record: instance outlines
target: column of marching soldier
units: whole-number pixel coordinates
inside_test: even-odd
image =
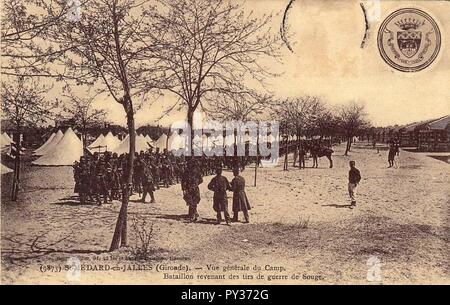
[[[200,201],[200,193],[199,186],[203,181],[204,176],[216,174],[208,185],[208,189],[214,192],[213,203],[213,208],[217,215],[217,223],[222,222],[222,211],[228,225],[231,219],[228,213],[227,191],[233,191],[233,216],[232,221],[237,221],[239,210],[244,214],[245,222],[249,222],[248,210],[250,210],[250,205],[245,192],[245,179],[238,174],[250,163],[260,164],[261,156],[246,157],[228,156],[204,156],[187,157],[183,155],[176,156],[165,148],[161,153],[157,147],[154,152],[151,146],[146,152],[142,151],[135,154],[133,166],[133,180],[130,186],[126,180],[130,169],[128,154],[117,155],[116,153],[104,152],[82,157],[74,165],[75,193],[79,194],[80,203],[94,202],[100,205],[110,203],[114,200],[119,200],[125,195],[129,196],[138,192],[141,201],[145,204],[147,195],[150,195],[151,203],[155,202],[154,192],[161,187],[168,187],[180,182],[183,193],[183,198],[189,208],[188,212],[189,220],[194,222],[198,220],[197,206]],[[302,141],[302,145],[292,145],[287,147],[294,148],[294,167],[298,156],[299,168],[305,168],[305,157],[308,150],[313,158],[313,168],[318,166],[317,157],[327,154],[320,154],[324,147],[319,141]],[[230,183],[222,174],[222,168],[232,169],[234,177]],[[332,166],[331,155],[333,151],[329,149],[330,168]]]
[[[94,202],[99,205],[110,203],[114,200],[120,200],[124,194],[130,195],[138,193],[141,201],[145,204],[147,195],[151,198],[150,204],[155,202],[154,192],[162,187],[168,187],[177,183],[181,183],[183,198],[189,208],[188,214],[190,221],[198,221],[197,206],[200,200],[199,184],[203,183],[203,177],[214,174],[216,175],[207,187],[214,192],[214,209],[217,213],[218,224],[221,220],[221,212],[224,212],[225,219],[228,225],[230,218],[228,214],[226,190],[234,190],[233,201],[233,210],[235,214],[232,221],[237,221],[237,211],[243,211],[246,222],[248,222],[248,211],[250,207],[244,190],[245,182],[239,174],[240,170],[244,169],[246,164],[257,161],[255,157],[244,158],[217,156],[209,157],[205,156],[195,157],[176,156],[165,148],[162,152],[157,148],[154,152],[152,147],[148,151],[136,153],[133,166],[133,185],[128,185],[126,179],[129,168],[128,154],[119,155],[110,152],[98,153],[88,156],[83,156],[73,165],[74,171],[75,188],[74,192],[79,194],[80,203]],[[221,173],[223,167],[232,168],[235,176],[231,184]]]

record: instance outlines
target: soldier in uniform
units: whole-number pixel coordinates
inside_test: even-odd
[[[106,190],[106,194],[108,198],[108,202],[111,203],[112,201],[112,197],[111,192],[112,194],[113,180],[113,173],[111,157],[111,153],[107,151],[104,156],[104,178]]]
[[[74,193],[79,193],[79,189],[81,181],[80,177],[81,175],[81,164],[80,166],[81,159],[84,157],[80,157],[80,162],[76,161],[74,163],[72,167],[73,167],[73,172],[75,183],[74,189]]]
[[[162,170],[162,160],[160,156],[158,154],[155,160],[155,174],[154,176],[156,184],[156,188],[159,189],[160,189],[160,185],[163,179],[162,178],[163,175]]]
[[[89,166],[84,156],[80,157],[80,162],[76,162],[74,165],[74,170],[75,188],[74,192],[79,194],[80,203],[85,204],[87,200],[87,196],[89,191]]]
[[[214,192],[213,199],[213,208],[217,215],[217,224],[219,224],[222,220],[221,212],[225,212],[224,213],[225,220],[227,225],[229,225],[230,217],[228,211],[228,204],[227,195],[226,191],[232,189],[226,177],[222,176],[222,168],[218,167],[216,170],[216,176],[212,178],[212,179],[208,185],[208,189]]]
[[[170,176],[170,166],[168,156],[166,153],[164,153],[161,159],[161,165],[162,179],[164,186],[164,187],[168,188],[169,187],[171,183]]]
[[[121,177],[122,177],[121,181],[122,195],[122,199],[124,195],[125,196],[130,196],[132,193],[133,184],[129,185],[128,184],[128,180],[127,180],[129,172],[131,169],[129,161],[128,154],[123,154],[121,155],[122,159],[122,173]]]
[[[105,164],[104,160],[100,160],[97,166],[95,173],[95,175],[93,187],[93,194],[98,205],[102,205],[101,197],[103,197],[103,203],[107,204],[108,194],[107,185],[105,177]]]
[[[232,221],[237,223],[238,219],[238,212],[241,211],[243,212],[245,220],[245,224],[249,222],[249,216],[248,212],[251,208],[245,191],[245,179],[239,175],[239,169],[235,168],[233,171],[234,177],[231,183],[231,191],[233,191],[233,217]]]
[[[312,142],[314,143],[311,143],[310,153],[313,160],[313,163],[312,168],[317,168],[318,166],[318,154],[319,146],[316,142]]]
[[[303,144],[301,144],[300,143],[298,156],[299,160],[299,167],[301,170],[301,168],[305,169],[305,161],[306,151]]]
[[[133,165],[133,192],[138,192],[139,196],[141,195],[142,191],[142,187],[143,167],[141,155],[137,153],[135,153],[135,159]]]
[[[175,171],[176,161],[175,157],[171,151],[168,151],[169,169],[170,184],[173,185],[175,182]]]
[[[188,213],[190,222],[197,221],[198,217],[197,206],[200,201],[200,194],[199,185],[204,182],[202,177],[196,168],[194,159],[190,159],[187,163],[186,169],[183,174],[181,181],[181,185],[183,192],[183,198],[189,207]]]
[[[145,203],[145,201],[147,194],[150,194],[151,199],[150,203],[154,203],[155,202],[154,193],[155,189],[154,184],[154,180],[152,170],[152,166],[150,161],[150,157],[149,156],[144,160],[143,161],[143,177],[142,181],[143,189],[143,193],[142,202]]]
[[[176,157],[176,170],[175,174],[177,178],[177,183],[180,183],[184,172],[186,167],[186,163],[184,159],[184,156],[178,156],[180,157]]]
[[[109,177],[108,176],[109,179],[108,184],[109,182],[110,195],[111,199],[115,199],[115,200],[119,199],[120,181],[119,183],[118,174],[118,158],[117,153],[113,153],[109,161],[110,165],[110,173],[108,173]]]
[[[122,163],[120,162],[118,162],[117,170],[116,170],[114,182],[115,188],[115,193],[117,197],[119,200],[122,198],[123,188],[123,170]]]

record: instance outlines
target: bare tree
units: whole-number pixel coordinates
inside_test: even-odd
[[[261,117],[264,113],[276,106],[276,103],[271,95],[263,95],[252,92],[248,92],[240,94],[233,94],[225,91],[223,94],[217,94],[214,103],[203,109],[210,116],[222,121],[232,120],[242,122],[246,122],[257,117]]]
[[[127,244],[127,211],[132,183],[133,168],[136,139],[134,113],[137,105],[146,101],[150,91],[156,87],[157,71],[160,71],[157,61],[152,61],[154,52],[158,50],[153,38],[157,38],[158,32],[154,30],[149,17],[154,8],[147,1],[129,0],[86,0],[81,8],[83,13],[78,20],[62,19],[52,28],[47,38],[52,43],[65,52],[63,56],[58,57],[56,62],[65,68],[61,72],[66,81],[75,80],[77,84],[90,85],[97,89],[95,94],[107,94],[111,101],[121,104],[126,116],[130,142],[128,158],[128,169],[125,174],[126,185],[123,191],[122,203],[110,248],[111,251]],[[152,35],[143,34],[152,32]]]
[[[296,139],[295,147],[299,147],[301,136],[310,135],[316,131],[317,124],[326,112],[326,108],[322,101],[317,96],[309,96],[305,96],[279,101],[278,105],[273,114],[274,119],[280,120],[280,128],[284,135],[285,141],[284,150],[285,148],[285,164],[284,169],[287,170],[287,156],[290,149],[289,138],[295,135]]]
[[[279,119],[284,124],[286,132],[291,136],[296,136],[297,140],[302,136],[317,132],[317,127],[320,122],[327,113],[327,110],[323,102],[317,97],[308,95],[292,99],[288,99],[280,101],[274,113],[274,118]]]
[[[159,55],[165,66],[166,74],[166,89],[178,97],[179,107],[187,110],[187,122],[192,127],[194,113],[199,106],[206,108],[217,101],[218,94],[225,98],[247,95],[252,96],[254,89],[245,85],[245,79],[251,79],[256,80],[263,85],[265,76],[274,75],[262,62],[265,58],[279,58],[279,39],[276,33],[272,33],[269,24],[272,19],[272,15],[258,17],[251,15],[245,15],[241,4],[236,4],[230,1],[222,0],[160,0],[163,8],[153,16],[156,20],[156,31],[164,33],[163,40],[164,46]],[[193,137],[193,131],[191,127],[191,148]]]
[[[20,183],[20,169],[21,161],[20,157],[21,149],[21,135],[24,127],[33,127],[50,119],[55,119],[51,112],[59,105],[57,100],[51,101],[47,100],[44,95],[49,91],[49,86],[44,86],[39,83],[39,79],[26,77],[10,77],[2,81],[1,89],[2,104],[1,102],[2,116],[8,119],[14,126],[14,148],[15,156],[13,181],[11,195],[11,200],[16,201]]]
[[[320,136],[320,138],[329,137],[337,136],[340,132],[340,127],[337,118],[333,114],[330,109],[324,108],[316,119],[312,128],[312,133],[316,135]]]
[[[61,0],[4,0],[2,3],[1,18],[2,22],[1,32],[1,55],[2,59],[1,64],[2,74],[6,75],[23,76],[61,76],[53,71],[48,64],[52,62],[56,57],[61,55],[65,51],[45,43],[45,38],[48,34],[48,30],[58,22],[65,18],[73,11],[73,7],[69,5],[69,1]]]
[[[77,96],[71,92],[65,96],[69,99],[69,105],[63,108],[69,117],[75,124],[81,132],[82,135],[83,151],[85,151],[87,144],[86,137],[88,128],[91,127],[97,126],[104,122],[106,115],[106,111],[102,109],[95,109],[93,106],[96,96],[90,96],[89,91],[86,97]]]
[[[337,119],[341,128],[344,133],[347,140],[347,144],[345,154],[343,154],[347,156],[349,151],[350,151],[353,138],[356,135],[362,130],[369,128],[370,124],[367,118],[367,114],[364,105],[360,103],[354,102],[350,102],[350,103],[337,107]]]

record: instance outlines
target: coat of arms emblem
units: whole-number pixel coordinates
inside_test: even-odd
[[[402,30],[397,32],[397,43],[399,48],[403,55],[409,58],[413,57],[418,51],[420,47],[421,43],[422,36],[422,32],[418,30],[423,23],[415,19],[411,20],[410,18],[409,20],[405,19],[398,22],[395,24]]]
[[[387,17],[380,26],[378,33],[377,42],[381,57],[384,61],[397,70],[404,72],[415,72],[423,70],[431,64],[437,57],[439,53],[441,45],[441,34],[437,23],[429,14],[421,10],[414,8],[404,8],[393,12]]]

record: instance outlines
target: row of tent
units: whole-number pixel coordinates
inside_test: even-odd
[[[43,166],[56,166],[71,165],[83,155],[83,145],[80,139],[70,127],[63,134],[61,130],[52,134],[43,145],[34,151],[34,156],[41,156],[36,160],[31,164]],[[88,150],[93,153],[97,151],[101,152],[108,151],[120,154],[128,152],[129,148],[129,135],[122,141],[110,132],[105,137],[102,133],[92,144],[88,145]],[[152,140],[148,138],[141,135],[137,135],[136,140],[136,151],[147,150]]]
[[[66,165],[71,165],[83,155],[83,146],[82,142],[71,128],[68,128],[64,134],[59,130],[51,135],[47,141],[40,147],[34,151],[34,155],[41,157],[31,163],[35,165],[49,166]]]
[[[80,139],[70,127],[64,133],[60,130],[50,136],[44,144],[34,151],[34,155],[40,157],[31,163],[42,166],[56,166],[71,165],[83,155],[83,145]],[[186,147],[187,140],[184,136],[174,133],[169,137],[165,134],[161,135],[160,138],[155,141],[148,136],[136,135],[136,152],[145,151],[151,147],[160,149],[161,151],[165,149],[172,150],[182,149]],[[129,151],[130,140],[128,135],[122,140],[115,136],[110,131],[106,136],[101,134],[88,148],[91,153],[109,151],[120,155]],[[221,136],[215,137],[203,135],[201,136],[195,136],[193,143],[196,148],[209,149],[216,147],[230,146],[235,143],[235,137],[231,135],[225,137]],[[250,142],[256,144],[256,137],[251,137],[246,134],[242,142]],[[276,140],[273,136],[269,136],[264,139],[260,139],[260,141],[272,142]]]

